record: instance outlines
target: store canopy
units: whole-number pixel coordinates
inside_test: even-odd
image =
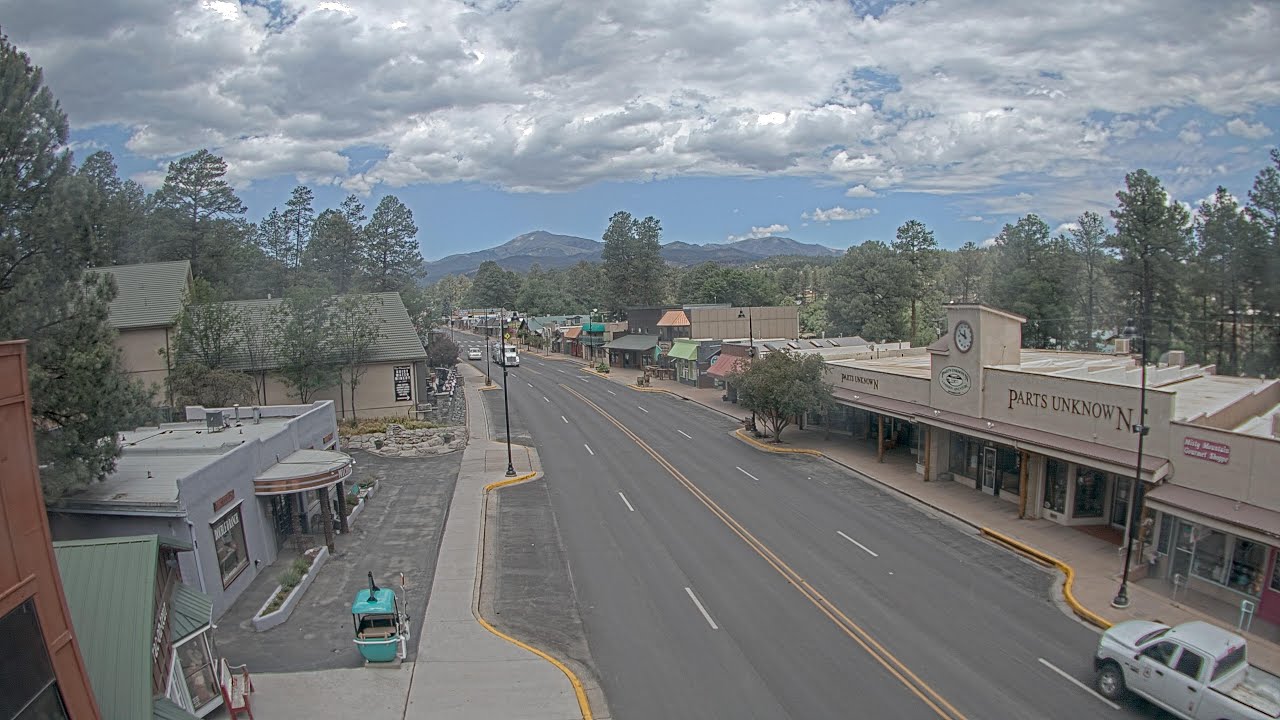
[[[748,358],[738,356],[728,355],[722,352],[712,364],[706,374],[722,380],[725,379],[736,370],[741,362]]]
[[[1269,545],[1276,545],[1280,534],[1280,513],[1243,502],[1177,485],[1165,483],[1149,491],[1146,496],[1146,504],[1153,509],[1177,516],[1220,531]]]
[[[656,347],[658,342],[658,337],[651,335],[627,335],[616,339],[604,345],[606,349],[621,351],[647,351]]]
[[[692,342],[684,342],[676,341],[667,353],[668,357],[685,360],[696,360],[698,353],[699,344]]]
[[[191,636],[210,628],[212,623],[212,603],[210,597],[180,582],[175,587],[172,600],[172,608],[170,624],[170,639],[176,644]]]
[[[657,323],[657,327],[668,327],[689,326],[690,322],[687,316],[683,310],[671,310],[664,313],[662,317]]]
[[[327,450],[304,449],[295,451],[270,467],[254,478],[255,495],[265,496],[286,494],[329,487],[351,475],[353,459],[344,453]]]

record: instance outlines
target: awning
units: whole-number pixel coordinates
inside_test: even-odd
[[[353,461],[351,457],[343,453],[334,451],[303,449],[292,453],[254,478],[255,495],[261,496],[280,495],[328,487],[341,481],[351,474]]]
[[[651,335],[627,335],[616,339],[604,345],[606,349],[621,351],[647,351],[657,347],[658,337]]]
[[[1280,513],[1242,502],[1181,486],[1165,483],[1149,491],[1146,496],[1146,503],[1149,507],[1234,535],[1272,546],[1280,545]]]
[[[683,310],[670,310],[665,312],[661,319],[655,324],[659,327],[689,326],[690,322]]]
[[[1136,452],[1119,449],[1070,437],[1010,424],[934,410],[917,414],[915,419],[921,422],[980,438],[1011,445],[1016,448],[1123,475],[1133,475],[1137,457]],[[1168,475],[1171,466],[1166,459],[1148,453],[1143,455],[1142,476],[1145,481],[1156,482]]]
[[[705,374],[722,380],[725,379],[736,370],[739,364],[747,360],[747,358],[738,356],[728,355],[722,352],[712,364]]]
[[[911,422],[916,422],[918,418],[928,411],[927,407],[914,403],[881,396],[854,392],[840,388],[833,388],[833,395],[837,401],[877,412]]]
[[[183,583],[177,583],[174,588],[171,605],[170,628],[170,639],[176,644],[189,637],[211,627],[212,620],[211,616],[212,604],[209,597]]]
[[[682,342],[676,341],[667,353],[668,357],[685,360],[696,360],[699,346],[697,343]]]

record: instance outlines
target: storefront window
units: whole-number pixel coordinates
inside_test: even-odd
[[[1016,495],[1020,494],[1020,453],[1012,448],[1000,447],[997,450],[997,463],[1000,480],[1000,492],[1004,494]]]
[[[1226,569],[1227,536],[1223,533],[1202,527],[1196,542],[1192,569],[1192,573],[1198,577],[1220,584],[1224,584],[1224,573]]]
[[[1073,517],[1082,518],[1099,517],[1103,515],[1107,481],[1107,473],[1095,469],[1078,466],[1076,474],[1076,487],[1074,501]]]
[[[229,586],[234,579],[248,566],[249,560],[241,516],[241,508],[238,506],[222,516],[212,524],[215,550],[224,587]]]
[[[214,660],[209,650],[205,635],[200,635],[175,648],[185,681],[195,707],[200,709],[219,695],[219,689],[214,668]]]
[[[1058,513],[1065,513],[1067,492],[1067,464],[1054,458],[1048,458],[1046,462],[1045,479],[1045,496],[1044,507]]]
[[[1241,592],[1256,596],[1260,595],[1263,574],[1267,555],[1266,546],[1252,541],[1236,538],[1233,544],[1232,560],[1230,573],[1227,579],[1227,583],[1231,588]]]
[[[1280,592],[1280,560],[1274,563],[1273,571],[1270,583],[1270,589],[1276,592]]]
[[[950,470],[955,473],[964,474],[965,470],[965,452],[966,442],[963,436],[956,433],[951,433],[950,438]]]

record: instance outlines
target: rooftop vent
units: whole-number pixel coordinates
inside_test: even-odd
[[[206,414],[206,425],[209,432],[221,432],[225,427],[225,421],[223,413],[220,409],[216,411],[208,411]]]
[[[1114,349],[1114,353],[1118,355],[1131,354],[1131,340],[1127,338],[1116,338],[1114,341],[1115,344]]]

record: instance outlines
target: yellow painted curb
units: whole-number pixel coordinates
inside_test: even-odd
[[[545,652],[523,642],[498,630],[480,615],[478,611],[474,614],[480,624],[487,630],[493,634],[548,661],[561,671],[568,679],[573,687],[583,720],[593,720],[593,715],[582,683],[573,671],[562,662]],[[538,473],[532,472],[517,477],[494,482],[484,486],[485,493],[504,487],[528,481],[536,477]]]
[[[1066,601],[1077,616],[1092,624],[1105,630],[1113,626],[1111,622],[1084,607],[1074,596],[1072,590],[1074,579],[1074,569],[1066,563],[1041,551],[1003,534],[986,527],[980,527],[980,532],[1007,547],[1052,566],[1056,567],[1064,573],[1065,577],[1063,588],[1063,594]]]
[[[806,448],[786,448],[776,447],[759,441],[751,437],[743,430],[740,429],[735,431],[735,435],[740,439],[751,444],[757,448],[764,451],[781,454],[803,454],[815,456],[825,457],[823,452]]]

